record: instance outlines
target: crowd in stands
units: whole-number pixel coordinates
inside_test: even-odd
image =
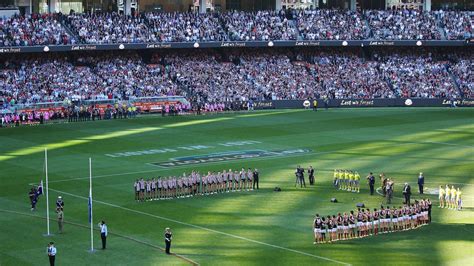
[[[391,11],[369,10],[364,12],[371,29],[372,34],[372,38],[380,40],[437,40],[441,39],[441,34],[438,27],[437,20],[435,12],[424,12],[416,10],[395,10]]]
[[[145,64],[137,54],[132,54],[117,56],[112,55],[94,56],[86,56],[78,58],[75,64],[71,63],[70,58],[59,56],[53,59],[36,59],[12,61],[6,61],[0,70],[0,98],[5,98],[9,102],[24,104],[43,102],[57,102],[67,100],[71,101],[86,100],[127,99],[135,97],[169,96],[177,94],[177,86],[168,76],[161,65]]]
[[[317,9],[319,10],[302,10],[296,14],[296,20],[298,29],[301,35],[304,40],[360,40],[368,38],[368,28],[360,13],[346,10]]]
[[[441,19],[441,24],[445,31],[446,37],[449,40],[461,40],[469,38],[473,36],[474,32],[474,11],[449,11],[447,12],[440,12]]]
[[[391,52],[375,52],[369,59],[354,51],[345,50],[311,49],[307,50],[274,49],[252,51],[246,50],[232,51],[228,53],[216,51],[196,52],[173,52],[155,53],[148,61],[134,52],[117,54],[111,53],[78,55],[73,58],[62,55],[3,61],[0,65],[0,101],[9,104],[27,104],[43,102],[54,102],[86,100],[127,100],[139,97],[171,96],[176,95],[199,98],[202,103],[218,103],[268,100],[321,98],[334,99],[355,98],[359,99],[409,97],[434,98],[448,98],[471,97],[473,89],[473,62],[472,57],[462,55],[452,60],[437,58],[430,53],[395,50]]]
[[[461,92],[465,98],[474,98],[474,58],[472,57],[469,59],[462,59],[455,63],[451,65],[451,70],[456,78],[456,81],[460,88]]]
[[[10,18],[4,18],[0,17],[0,47],[17,46],[51,45],[73,44],[77,42],[74,37],[70,36],[59,21],[59,15],[51,14],[41,14],[43,15],[33,14],[34,15],[24,16],[16,15]]]
[[[460,96],[459,91],[448,71],[448,62],[437,60],[429,54],[424,54],[420,55],[404,53],[395,53],[388,55],[384,55],[379,58],[380,62],[380,69],[383,76],[389,79],[399,97],[408,98],[414,97],[423,98],[456,98]]]
[[[51,14],[24,16],[17,15],[8,19],[0,18],[0,46],[56,45],[81,43],[90,44],[187,42],[220,41],[259,41],[282,40],[360,40],[364,39],[385,40],[439,40],[445,38],[452,40],[471,38],[473,31],[473,12],[447,11],[389,10],[376,10],[354,11],[330,9],[311,10],[263,11],[253,12],[235,11],[201,14],[192,12],[156,13],[144,13],[133,16],[114,13],[73,13],[69,15]],[[78,39],[70,35],[66,29],[70,30]]]
[[[183,13],[175,12],[173,13],[149,13],[145,14],[151,34],[152,42],[185,42],[208,41],[223,41],[227,40],[227,36],[225,30],[220,22],[219,17],[211,13],[199,14],[201,13]]]
[[[278,12],[274,11],[242,12],[244,11],[236,12],[225,13],[221,15],[222,22],[228,34],[228,39],[232,41],[258,41],[281,40],[296,40],[298,35],[293,23],[288,20],[283,13],[279,14]]]
[[[71,28],[81,39],[84,43],[91,44],[127,43],[145,43],[153,40],[151,35],[141,16],[130,16],[120,15],[117,13],[101,13],[93,14],[72,14],[67,17],[67,21]]]

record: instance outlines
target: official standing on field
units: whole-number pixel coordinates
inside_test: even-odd
[[[64,219],[64,213],[62,208],[59,208],[57,211],[58,224],[59,230],[60,235],[63,231]]]
[[[315,181],[314,174],[314,170],[312,166],[310,166],[307,171],[308,175],[309,175],[309,179],[310,185],[314,185]]]
[[[165,231],[165,242],[166,250],[165,248],[166,254],[171,254],[170,251],[172,238],[172,234],[170,228],[166,228]]]
[[[57,252],[56,247],[55,247],[53,242],[48,243],[47,252],[49,260],[51,266],[54,266],[55,264],[55,257]]]
[[[102,222],[98,224],[100,228],[102,244],[102,249],[106,249],[106,240],[108,233],[107,225],[106,225],[105,221],[100,221]]]
[[[259,187],[259,174],[258,169],[255,168],[253,172],[253,189],[255,189],[255,187],[258,191]]]
[[[423,194],[424,182],[424,176],[422,172],[420,172],[418,179],[419,193],[422,194]]]
[[[299,183],[301,188],[302,188],[304,184],[305,189],[306,187],[306,186],[304,178],[304,169],[302,168],[298,165],[295,172],[296,176],[296,182],[295,187],[299,181]]]
[[[407,183],[406,182],[403,189],[403,193],[405,200],[404,204],[409,205],[410,205],[411,188],[409,184]]]
[[[370,195],[374,195],[374,188],[375,182],[375,178],[372,172],[371,171],[367,177],[368,182],[370,190]]]

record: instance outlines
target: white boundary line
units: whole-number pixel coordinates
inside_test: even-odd
[[[118,205],[97,200],[92,200],[95,202],[112,207],[135,213],[159,219],[199,229],[214,233],[219,234],[238,239],[258,244],[275,248],[299,254],[319,259],[344,265],[351,265],[351,264],[336,260],[300,251],[271,244],[247,238],[240,236],[227,233],[208,228],[201,226],[187,223],[164,217],[132,209],[124,207]],[[67,195],[74,197],[83,199],[88,201],[88,198],[70,193],[50,188],[50,190]]]

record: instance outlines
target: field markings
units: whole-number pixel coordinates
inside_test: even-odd
[[[99,178],[117,176],[129,175],[134,174],[149,173],[174,170],[172,169],[188,168],[193,166],[198,167],[210,164],[216,164],[223,163],[223,161],[218,162],[210,162],[205,164],[197,165],[186,165],[169,168],[163,168],[156,165],[152,165],[152,163],[145,163],[156,168],[157,169],[129,172],[119,173],[93,176],[92,179]],[[230,162],[256,161],[272,159],[279,159],[292,157],[296,157],[313,155],[320,154],[331,153],[334,151],[330,151],[326,152],[311,152],[307,153],[288,156],[263,157],[259,158],[254,158],[244,159],[232,161],[227,161]],[[58,183],[79,180],[89,179],[89,177],[80,177],[76,178],[71,178],[67,179],[53,180],[49,181],[49,183]]]
[[[350,149],[342,149],[329,151],[319,152],[312,152],[304,154],[299,154],[285,157],[294,157],[315,155],[330,154],[335,154],[342,151],[346,152],[349,151],[353,151],[369,149],[374,149],[378,147],[397,147],[401,145],[431,144],[435,143],[421,142],[400,141],[405,143],[400,144],[390,145],[385,145],[381,144],[374,147],[361,147]],[[191,167],[194,165],[187,165],[179,166],[171,168],[162,168],[158,166],[151,163],[144,163],[147,165],[155,167],[156,169],[139,171],[127,172],[113,174],[97,175],[91,178],[98,178],[118,176],[137,174],[150,173],[164,171],[169,171],[174,169],[187,168]],[[88,175],[87,177],[70,178],[66,179],[54,180],[48,181],[51,183],[57,183],[89,179]],[[263,157],[258,159],[253,158],[237,160],[240,161],[256,161],[276,159],[286,158],[284,157]],[[451,143],[437,143],[451,146],[474,147],[474,146],[469,146]],[[209,163],[198,165],[194,166],[200,166],[211,164],[218,164],[223,162],[209,162]],[[379,155],[383,157],[384,155]],[[386,155],[387,157],[391,155]]]
[[[149,246],[153,248],[158,249],[164,252],[166,250],[165,249],[159,246],[128,236],[116,233],[112,231],[107,232],[111,235],[113,235],[130,240],[131,241],[137,242],[137,243]],[[0,212],[10,213],[13,214],[26,216],[31,217],[38,218],[46,220],[46,217],[43,216],[35,215],[28,213],[19,212],[10,210],[0,209]],[[179,254],[173,253],[170,255],[172,255],[189,263],[192,265],[200,265],[200,264],[188,258],[181,255]],[[91,227],[84,225],[68,221],[64,221],[64,223],[88,229]],[[95,231],[99,231],[99,229],[94,229]]]
[[[152,214],[128,208],[118,205],[97,200],[92,200],[95,202],[112,207],[135,213],[167,221],[190,227],[191,227],[218,234],[258,244],[299,254],[331,262],[344,265],[351,265],[351,264],[344,262],[325,257],[320,256],[297,250],[275,245],[256,240],[251,239],[244,237],[220,231],[205,227],[184,222],[165,217]],[[48,189],[50,190],[67,195],[82,199],[87,200],[89,198],[78,195],[54,189],[50,188]]]

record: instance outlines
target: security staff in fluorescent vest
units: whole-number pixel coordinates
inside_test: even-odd
[[[100,228],[102,244],[102,249],[106,249],[106,240],[108,233],[107,225],[106,225],[105,221],[100,221],[102,222],[98,224]]]
[[[51,266],[54,266],[55,264],[55,257],[57,252],[56,247],[55,247],[53,242],[48,243],[47,252],[49,260]]]

